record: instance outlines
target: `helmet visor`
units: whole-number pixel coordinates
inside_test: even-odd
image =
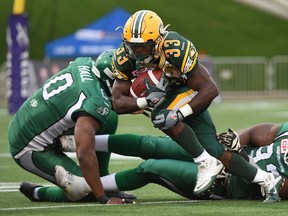
[[[155,49],[155,42],[143,43],[133,43],[125,42],[125,46],[128,51],[130,57],[131,57],[139,61],[142,61],[154,55]]]

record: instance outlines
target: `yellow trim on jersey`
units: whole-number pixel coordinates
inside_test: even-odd
[[[190,102],[192,99],[196,94],[197,93],[193,90],[191,89],[189,90],[184,92],[178,95],[177,96],[167,108],[169,110],[178,109],[183,106]]]
[[[188,42],[185,53],[182,63],[181,70],[181,72],[184,72],[184,69],[187,62],[187,58],[189,53],[190,47],[191,42],[189,40]]]
[[[198,54],[197,50],[193,49],[190,48],[192,47],[191,44],[192,44],[189,40],[188,43],[185,53],[182,64],[181,68],[181,72],[182,72],[186,73],[191,71],[194,67],[197,61],[198,55]],[[190,63],[186,61],[189,60],[188,57],[190,57],[190,62],[191,60],[192,62],[191,66],[190,66],[187,71],[187,69],[185,69],[187,63]],[[194,51],[194,55],[193,56],[191,55],[192,53],[190,52]]]

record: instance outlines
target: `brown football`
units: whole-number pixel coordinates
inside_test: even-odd
[[[134,79],[130,88],[130,96],[135,98],[146,97],[147,95],[145,82],[146,81],[144,81],[147,77],[152,85],[156,85],[158,84],[163,72],[159,69],[153,69],[155,70],[150,70],[143,72]]]

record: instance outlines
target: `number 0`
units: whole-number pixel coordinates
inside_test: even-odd
[[[72,85],[73,81],[72,75],[70,73],[66,73],[56,77],[45,84],[43,88],[43,96],[44,100],[48,100],[49,98],[54,96],[63,91]],[[58,81],[61,81],[64,80],[66,81],[66,83],[62,85],[57,87],[58,88],[51,90],[53,91],[48,92],[48,88],[53,84],[54,84]]]

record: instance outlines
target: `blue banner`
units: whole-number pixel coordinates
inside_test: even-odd
[[[27,25],[28,21],[28,17],[27,14],[23,14],[17,15],[11,14],[9,17],[9,21],[7,31],[7,43],[8,47],[7,60],[7,67],[8,77],[7,84],[8,110],[10,114],[14,114],[22,104],[30,95],[30,91],[29,62],[29,41]]]

